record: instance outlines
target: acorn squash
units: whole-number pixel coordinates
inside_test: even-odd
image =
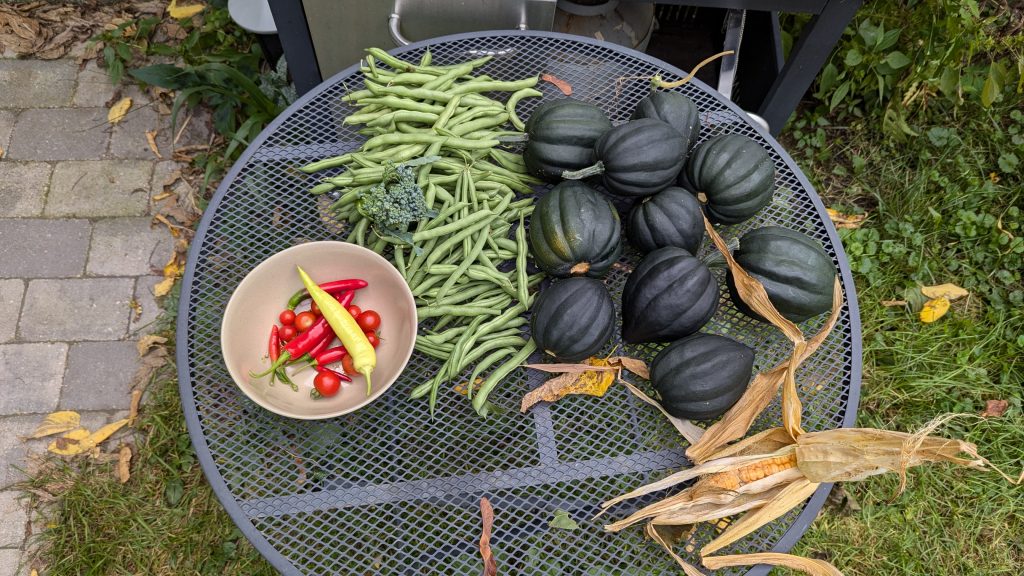
[[[563,171],[580,169],[591,164],[594,146],[598,138],[613,126],[600,107],[569,98],[547,101],[537,107],[525,124],[525,129],[528,139],[523,155],[524,163],[531,174],[548,182],[558,182]]]
[[[619,216],[607,198],[581,182],[565,181],[555,186],[535,204],[528,231],[530,243],[535,263],[548,274],[558,277],[574,275],[603,276],[621,255],[620,226]]]
[[[534,305],[531,318],[531,335],[540,350],[560,360],[573,362],[585,359],[599,352],[610,339],[615,329],[615,309],[610,295],[602,282],[591,278],[569,278],[556,281],[540,293]]]
[[[657,119],[667,123],[683,136],[687,150],[691,149],[696,143],[699,138],[700,130],[699,111],[690,98],[678,92],[666,91],[655,91],[639,102],[633,114],[631,119],[650,118]]]
[[[706,208],[709,219],[713,222],[725,224],[736,224],[749,219],[771,202],[773,196],[775,170],[774,165],[766,150],[751,138],[738,134],[724,134],[712,138],[698,145],[690,156],[686,168],[686,181],[682,184],[695,193],[703,193],[706,198]]]
[[[711,319],[717,310],[719,298],[719,287],[710,270],[699,260],[681,248],[671,246],[658,249],[648,254],[628,277],[623,290],[622,301],[622,335],[624,340],[631,343],[650,342],[666,342],[687,336],[697,331]]]
[[[667,412],[674,417],[695,420],[710,420],[722,415],[738,401],[745,391],[753,373],[754,352],[750,347],[723,336],[699,333],[674,342],[659,352],[652,362],[650,369],[651,382],[660,396],[660,402]]]
[[[694,196],[682,188],[670,187],[637,203],[631,210],[628,221],[627,236],[633,246],[645,253],[667,246],[677,246],[696,256],[705,234],[701,205]]]

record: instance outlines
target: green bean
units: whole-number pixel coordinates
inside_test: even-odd
[[[446,124],[450,121],[461,101],[461,95],[450,99],[445,107],[443,112],[439,115],[437,120],[432,125],[433,129],[444,128]]]
[[[417,340],[414,346],[415,350],[437,359],[444,360],[450,357],[450,352],[439,350]],[[423,394],[419,396],[413,396],[414,398],[422,396]]]
[[[320,195],[333,190],[338,187],[336,185],[330,182],[323,182],[316,185],[310,189],[310,193],[314,195]]]
[[[477,240],[470,250],[470,253],[464,257],[462,262],[445,282],[438,290],[437,298],[443,298],[467,270],[471,263],[475,261],[478,253],[482,250],[488,235],[484,232],[480,232]],[[485,305],[478,303],[479,307]]]
[[[497,308],[489,308],[478,306],[426,306],[428,307],[417,308],[417,315],[420,320],[427,318],[442,316],[476,316],[481,315],[492,316],[496,316],[501,313],[501,309]]]
[[[417,186],[422,188],[429,183],[428,179],[433,167],[433,163],[428,163],[419,167],[419,170],[417,174]],[[441,147],[440,143],[435,142],[429,145],[425,152],[425,156],[435,156],[439,154]]]
[[[428,47],[424,52],[425,53],[421,56],[420,63],[420,67],[425,67],[430,65],[432,61],[432,55]]]
[[[375,229],[374,232],[377,237],[377,240],[371,245],[370,249],[374,252],[378,254],[382,254],[388,243],[385,238],[376,233]]]
[[[338,209],[354,203],[364,191],[372,186],[359,186],[361,187],[350,188],[331,205],[331,209]]]
[[[467,326],[461,326],[447,329],[442,332],[431,333],[418,336],[417,339],[423,339],[428,341],[432,344],[443,344],[466,331]]]
[[[434,90],[444,90],[459,77],[472,72],[474,66],[470,63],[464,63],[449,70],[440,76],[436,76],[433,80],[423,84],[423,88]]]
[[[417,134],[403,134],[389,133],[372,137],[362,146],[365,150],[398,144],[431,144],[440,141],[443,147],[458,149],[485,149],[497,145],[497,141],[491,140],[473,140],[421,133]]]
[[[503,347],[495,351],[479,362],[474,368],[471,374],[466,387],[467,391],[467,396],[471,401],[473,398],[473,390],[477,379],[480,373],[485,371],[495,364],[498,360],[515,353],[515,348],[509,347]]]
[[[516,252],[518,251],[518,247],[517,243],[513,240],[506,238],[495,238],[495,243],[501,248],[509,251]]]
[[[436,229],[439,227],[456,212],[460,210],[464,204],[462,203],[450,203],[440,211],[437,216],[428,221],[423,225],[421,225],[420,230],[424,232],[429,230]],[[415,235],[414,233],[414,242],[418,242]]]
[[[402,276],[403,278],[407,279],[407,272],[405,260],[404,255],[404,248],[400,246],[396,246],[394,249],[394,259],[396,268]]]
[[[433,105],[392,95],[366,98],[361,101],[371,104],[379,104],[385,107],[397,110],[407,110],[439,114],[443,111],[443,107],[439,105]]]
[[[473,120],[482,116],[492,116],[496,114],[504,112],[504,108],[498,107],[480,106],[470,108],[464,112],[458,113],[454,116],[449,124],[451,126],[457,126],[465,122]]]
[[[429,74],[417,72],[404,72],[395,75],[389,78],[382,78],[387,80],[386,86],[397,85],[422,85],[435,79],[436,76]]]
[[[442,103],[446,103],[456,96],[463,95],[463,100],[466,104],[483,105],[501,105],[497,101],[475,93],[474,91],[456,92],[452,90],[446,91],[426,89],[421,87],[413,88],[405,86],[386,86],[366,81],[367,88],[377,96],[391,95],[414,100],[429,100]]]
[[[368,126],[379,127],[377,126],[385,127],[397,122],[418,122],[426,124],[431,124],[435,122],[440,115],[427,112],[420,112],[408,110],[396,110],[384,114],[368,122]]]
[[[532,339],[528,343],[507,361],[490,374],[481,387],[478,394],[473,400],[473,407],[479,414],[483,409],[488,396],[497,385],[501,381],[510,373],[524,362],[536,349],[536,345]]]
[[[519,226],[516,230],[516,242],[519,246],[516,261],[518,297],[521,304],[526,306],[529,297],[528,293],[527,264],[527,256],[528,248],[527,244],[525,222],[523,216],[519,217]]]
[[[483,322],[485,318],[484,316],[477,316],[470,324],[466,332],[460,338],[457,342],[450,357],[435,377],[434,382],[430,391],[430,406],[432,416],[436,401],[437,391],[442,378],[451,378],[450,369],[453,365],[457,365],[463,354],[468,341],[471,339],[472,335]]]
[[[486,268],[480,267],[475,267],[471,266],[466,272],[466,276],[473,280],[487,281],[493,283],[501,288],[511,296],[516,296],[516,289],[508,279],[495,274]]]
[[[415,279],[409,282],[412,293],[416,298],[421,295],[434,285],[442,281],[443,277],[434,275],[426,278],[421,282],[416,283]]]
[[[397,71],[407,71],[411,72],[420,70],[417,66],[393,56],[381,49],[377,48],[369,48],[366,50],[370,56],[374,57],[386,65]],[[423,70],[427,70],[425,66]]]
[[[506,103],[506,109],[508,113],[510,121],[517,130],[521,131],[525,131],[525,125],[518,117],[515,110],[516,106],[521,99],[525,97],[542,97],[543,93],[531,87],[518,90],[510,96]]]
[[[437,299],[435,304],[442,305],[451,305],[456,304],[478,297],[482,298],[487,295],[493,292],[499,294],[503,293],[492,284],[481,282],[462,290],[455,294],[449,295],[442,299]]]
[[[364,89],[364,90],[353,91],[348,93],[341,97],[341,101],[346,102],[352,102],[360,100],[372,96],[372,92]]]
[[[337,156],[324,159],[310,163],[298,168],[302,172],[309,174],[325,169],[339,167],[346,165],[351,159],[352,155],[351,152]]]
[[[509,178],[500,174],[493,173],[486,179],[496,182],[504,184],[513,190],[520,193],[527,194],[533,194],[532,188],[517,178]],[[380,138],[381,136],[376,137]]]
[[[346,241],[362,246],[365,245],[365,234],[370,222],[366,219],[361,219],[353,228]]]
[[[513,173],[517,174],[517,176],[522,175],[526,173],[526,168],[521,159],[518,155],[514,155],[495,148],[489,151],[489,156],[500,166]],[[510,155],[520,159],[518,163],[510,158]]]
[[[361,112],[347,116],[343,119],[342,124],[347,125],[362,124],[366,124],[383,116],[389,113],[386,109],[372,112]]]
[[[528,320],[521,317],[513,319],[506,324],[506,329],[488,334],[479,338],[478,341],[482,342],[489,341],[494,339],[512,336],[521,336],[522,334],[521,326],[528,324]]]
[[[507,169],[497,164],[492,163],[485,160],[481,160],[476,163],[481,170],[487,171],[493,174],[498,174],[508,178],[517,180],[523,184],[534,184],[536,185],[543,184],[543,181],[531,175]]]
[[[410,280],[410,285],[413,277],[419,270],[425,258],[425,254],[428,254],[433,248],[436,243],[436,239],[427,240],[420,248],[422,249],[422,254],[417,255],[415,251],[413,253],[410,257],[410,261],[408,265]]]
[[[459,125],[452,128],[451,132],[456,136],[462,137],[475,131],[501,125],[509,119],[508,113],[503,112],[490,117],[479,118]]]
[[[488,210],[482,210],[472,214],[464,219],[460,220],[441,226],[413,234],[413,242],[417,243],[428,239],[446,235],[459,231],[463,231],[470,226],[475,225],[482,220],[487,219],[488,223],[496,217],[495,213]],[[469,204],[463,202],[456,205],[462,207]]]
[[[483,92],[504,91],[518,91],[527,88],[531,88],[536,85],[539,79],[536,75],[532,77],[515,81],[497,81],[475,82],[468,82],[455,87],[448,92],[453,95]]]
[[[471,61],[465,64],[472,64],[473,69],[477,68],[490,61],[494,56],[488,55]],[[433,66],[432,65],[431,69],[443,72],[461,65],[456,63],[455,65]]]

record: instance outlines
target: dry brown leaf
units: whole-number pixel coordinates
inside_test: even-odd
[[[770,501],[762,507],[749,511],[740,519],[730,524],[728,529],[701,549],[701,556],[713,553],[735,542],[800,505],[813,494],[819,485],[802,478],[787,485]]]
[[[950,301],[944,297],[939,297],[926,301],[919,314],[919,318],[922,323],[933,323],[945,315],[948,311],[950,307]]]
[[[124,97],[109,108],[107,117],[108,121],[111,125],[116,125],[122,120],[131,108],[132,100],[130,97]]]
[[[893,307],[906,306],[909,302],[905,300],[883,300],[880,302],[883,307]]]
[[[70,431],[80,427],[80,414],[74,411],[59,411],[48,414],[43,421],[29,437],[33,439]]]
[[[141,317],[143,313],[143,308],[141,303],[137,300],[133,298],[128,304],[132,312],[132,322],[137,322]]]
[[[494,517],[493,509],[490,502],[486,497],[482,497],[480,501],[481,514],[482,518],[482,531],[479,544],[480,551],[484,565],[483,576],[497,576],[497,565],[490,546],[490,540]]]
[[[1009,407],[1009,402],[1006,400],[988,400],[986,403],[986,408],[981,412],[980,416],[984,418],[997,418],[1003,416]]]
[[[157,221],[165,225],[172,236],[172,237],[176,238],[180,236],[179,227],[171,222],[162,214],[156,213],[153,218]],[[169,192],[168,195],[172,195]]]
[[[573,92],[572,86],[567,82],[553,75],[544,73],[540,75],[540,80],[550,83],[560,90],[565,96],[570,96]]]
[[[152,200],[155,202],[158,202],[174,195],[174,193],[172,192],[163,192],[154,196]]]
[[[586,371],[584,372],[567,372],[546,381],[543,385],[528,392],[523,398],[521,405],[521,412],[525,412],[540,401],[554,402],[568,395],[576,394],[589,395],[600,397],[604,395],[615,380],[615,373],[611,371]]]
[[[172,185],[180,179],[182,178],[182,172],[180,169],[176,169],[167,176],[162,183],[162,187],[167,187]]]
[[[598,372],[602,371],[613,372],[618,371],[617,367],[605,364],[601,365],[585,363],[594,360],[593,358],[581,364],[557,363],[524,364],[523,367],[551,373],[556,373],[565,374],[570,373],[574,374],[588,372]]]
[[[146,138],[150,149],[153,153],[158,159],[164,159],[160,152],[158,148],[156,140],[157,132],[156,130],[150,130],[145,132]]]
[[[141,357],[145,355],[152,347],[163,344],[167,342],[167,338],[157,335],[146,335],[139,339],[136,345],[138,355]]]
[[[837,228],[842,229],[853,229],[860,228],[867,216],[866,214],[846,214],[830,208],[826,209],[830,219]]]
[[[128,426],[133,426],[138,415],[139,407],[142,396],[142,390],[136,389],[132,390],[130,404],[128,419]]]
[[[654,525],[653,523],[648,522],[645,526],[645,533],[653,540],[663,547],[666,551],[677,563],[683,569],[685,576],[705,576],[702,572],[691,564],[687,562],[675,553],[671,545],[666,540]]]
[[[950,302],[969,295],[969,291],[955,284],[949,283],[931,286],[924,286],[920,287],[920,292],[929,299],[946,298]]]
[[[117,466],[118,479],[121,484],[126,483],[130,478],[130,464],[132,456],[131,448],[127,445],[122,445],[118,454],[118,468]]]
[[[644,379],[650,380],[649,368],[646,363],[641,360],[634,358],[622,356],[615,356],[608,359],[609,363],[613,365],[620,365],[630,372]]]
[[[705,567],[714,570],[722,568],[740,566],[752,566],[758,564],[765,564],[784,567],[803,572],[811,576],[843,576],[842,572],[826,561],[806,558],[789,554],[770,552],[760,553],[717,556],[702,558],[702,562]]]
[[[2,159],[4,157],[5,153],[5,151],[3,147],[0,147],[0,159]]]
[[[167,11],[170,17],[178,20],[190,18],[202,11],[205,7],[205,5],[201,3],[184,6],[177,6],[177,0],[170,0]]]

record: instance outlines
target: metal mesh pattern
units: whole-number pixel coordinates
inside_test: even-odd
[[[490,398],[508,412],[482,420],[461,396],[443,389],[435,421],[430,419],[426,401],[408,399],[408,391],[432,375],[441,363],[416,353],[401,378],[386,396],[354,414],[326,421],[302,422],[276,416],[251,403],[231,381],[219,352],[220,317],[235,286],[262,260],[287,247],[310,240],[340,239],[338,227],[325,221],[308,189],[323,174],[307,177],[292,168],[299,164],[352,150],[364,139],[340,121],[353,110],[339,97],[362,86],[359,74],[349,70],[330,80],[286,112],[245,155],[221,187],[191,253],[179,339],[181,389],[190,430],[206,472],[221,501],[257,547],[283,572],[310,574],[479,574],[479,498],[487,495],[497,512],[492,542],[502,574],[656,575],[678,573],[678,567],[637,529],[607,535],[592,518],[600,502],[685,465],[684,442],[658,414],[615,386],[605,398],[575,397],[519,414],[521,396],[544,379],[539,373],[514,372]],[[659,72],[671,80],[679,71],[634,52],[561,35],[517,33],[443,39],[428,44],[436,64],[450,64],[490,51],[502,52],[480,71],[497,79],[516,79],[540,72],[552,73],[573,85],[574,97],[601,105],[614,122],[625,121],[650,87],[646,78]],[[766,140],[705,85],[689,84],[681,88],[702,110],[703,139],[720,132],[739,132],[755,138],[770,151],[777,167],[776,200],[755,220],[722,231],[726,239],[771,222],[800,230],[820,240],[843,271],[845,294],[854,295],[844,257],[831,240],[811,190],[775,142]],[[856,310],[847,303],[831,336],[800,370],[806,430],[840,426],[854,414],[859,380],[859,337]],[[740,315],[732,305],[723,284],[720,310],[705,331],[732,336],[757,350],[756,369],[766,369],[787,357],[790,347],[778,330]],[[798,509],[741,541],[725,552],[761,551],[775,548],[798,517]],[[617,300],[637,253],[629,251],[606,281]],[[695,551],[722,527],[704,526],[678,547],[679,553],[696,561]],[[582,528],[573,532],[548,527],[556,509],[567,510]],[[651,360],[658,347],[626,345],[619,352]],[[757,421],[757,430],[780,422],[778,401]],[[654,498],[615,508],[611,517],[620,517]],[[525,119],[541,99],[525,99],[517,111]],[[401,49],[404,58],[418,60],[423,44]],[[806,333],[815,333],[823,317],[802,325]],[[551,85],[543,84],[544,98],[561,97]],[[788,538],[790,546],[805,525]]]

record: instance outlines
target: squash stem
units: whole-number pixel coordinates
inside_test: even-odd
[[[596,164],[574,171],[563,171],[561,175],[563,179],[572,180],[579,180],[603,173],[605,168],[603,161],[597,161]]]

